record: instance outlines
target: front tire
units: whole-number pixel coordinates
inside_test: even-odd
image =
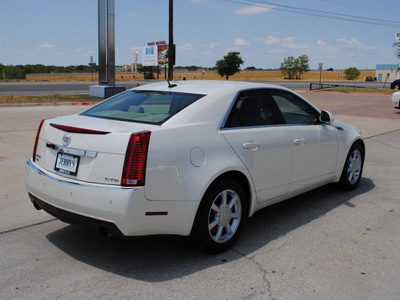
[[[215,183],[209,188],[203,198],[196,216],[191,236],[193,242],[201,249],[206,252],[213,253],[217,253],[222,252],[231,247],[238,237],[243,223],[246,216],[246,197],[243,189],[241,185],[235,181],[230,179],[226,179]]]
[[[351,148],[348,154],[341,176],[339,183],[340,188],[347,190],[354,190],[358,185],[360,181],[362,173],[364,161],[364,151],[362,147],[359,143],[355,143]]]

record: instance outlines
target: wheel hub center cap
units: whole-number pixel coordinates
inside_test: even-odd
[[[226,207],[222,209],[220,215],[220,223],[222,226],[226,226],[229,222],[231,219],[231,210],[227,207]]]

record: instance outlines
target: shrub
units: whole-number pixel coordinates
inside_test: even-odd
[[[345,73],[347,79],[349,80],[353,80],[360,76],[360,71],[355,67],[352,67],[345,69],[344,73]]]

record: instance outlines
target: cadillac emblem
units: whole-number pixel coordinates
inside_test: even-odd
[[[71,140],[71,135],[70,133],[66,133],[63,137],[62,139],[62,143],[64,146],[68,146],[70,144]]]

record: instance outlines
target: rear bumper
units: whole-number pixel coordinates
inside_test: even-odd
[[[191,230],[199,202],[195,201],[148,201],[144,195],[144,188],[123,188],[116,186],[101,185],[88,183],[80,184],[63,180],[42,169],[30,159],[27,162],[25,170],[26,174],[26,187],[32,202],[57,218],[68,223],[76,223],[99,228],[104,228],[114,234],[128,236],[136,236],[166,234],[189,235]]]

